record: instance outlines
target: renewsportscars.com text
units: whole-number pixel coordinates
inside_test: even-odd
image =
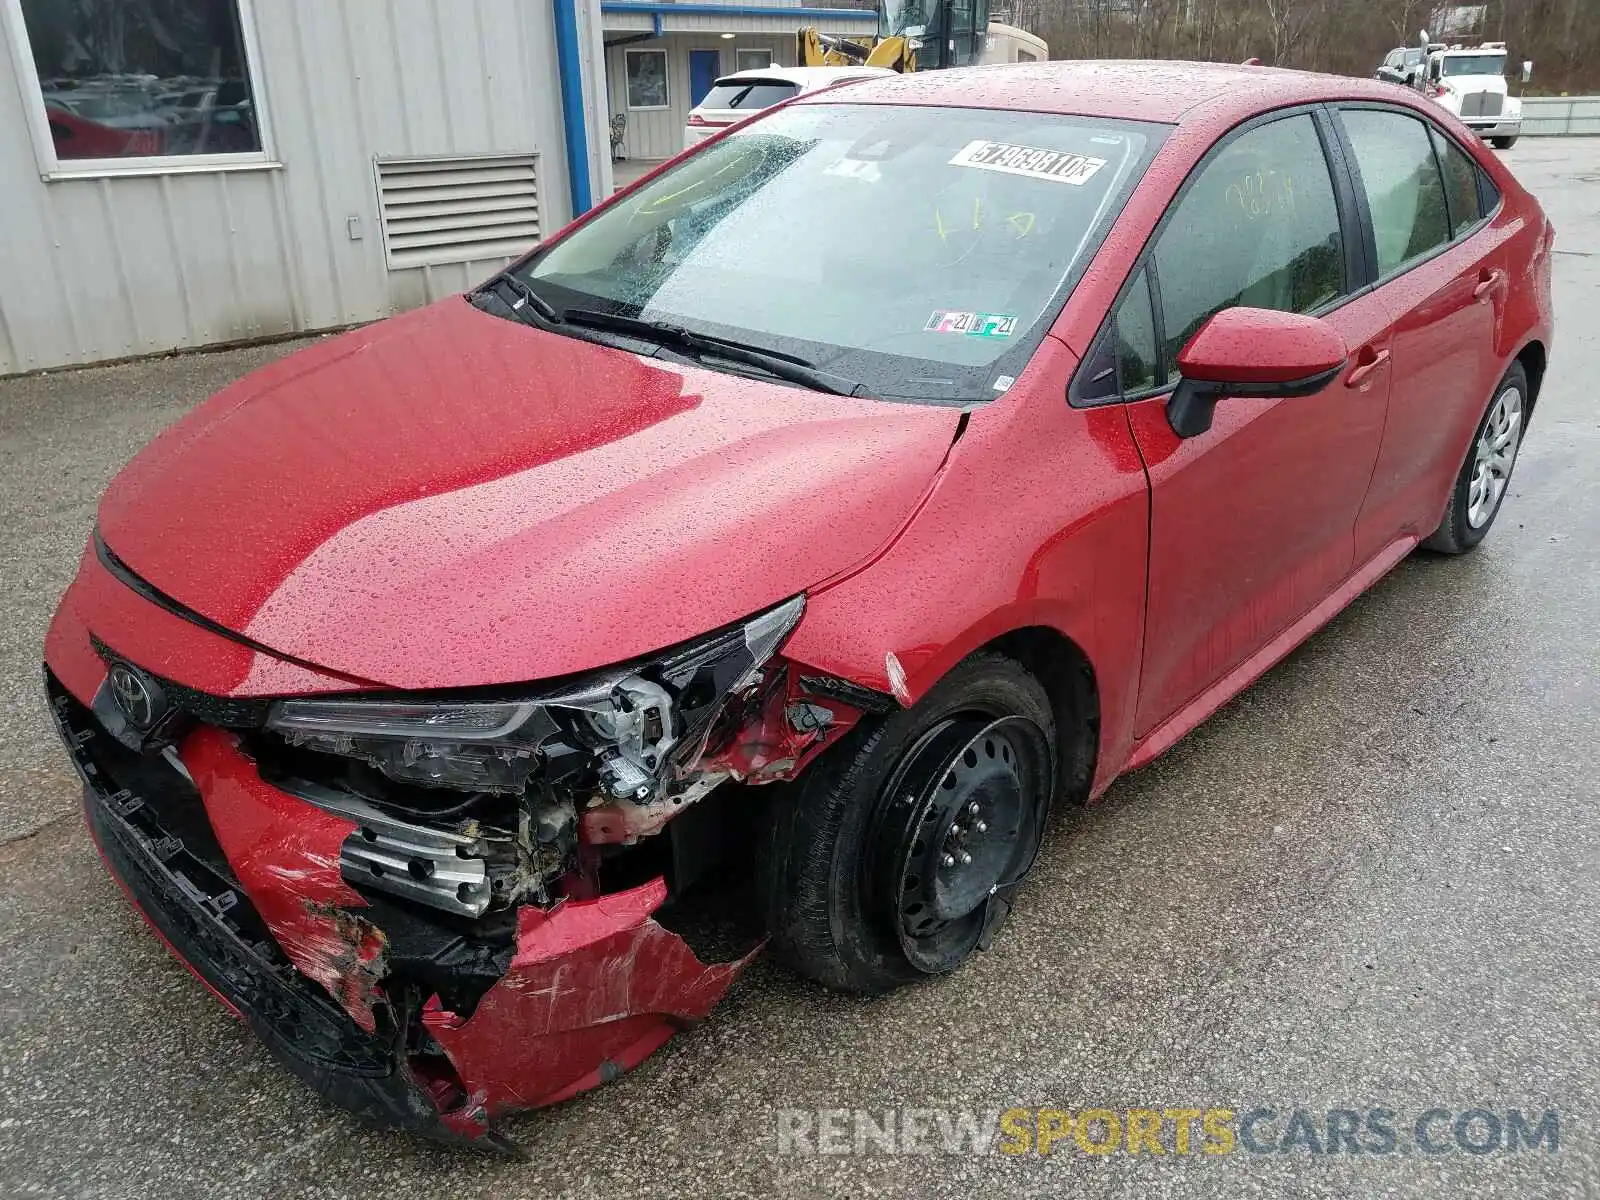
[[[1410,1111],[1382,1106],[1317,1109],[1292,1106],[1083,1108],[1027,1107],[976,1109],[913,1107],[878,1109],[830,1108],[776,1110],[777,1153],[784,1155],[912,1155],[927,1154],[1041,1156],[1060,1154],[1223,1157],[1240,1153],[1371,1156],[1559,1152],[1562,1123],[1558,1111],[1486,1105],[1463,1108],[1427,1107]]]

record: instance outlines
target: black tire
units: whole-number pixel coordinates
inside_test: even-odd
[[[1490,140],[1494,148],[1501,150],[1508,150],[1514,147],[1518,140],[1518,136],[1505,136],[1501,137],[1495,137]]]
[[[1518,392],[1520,400],[1519,420],[1514,446],[1519,450],[1529,410],[1529,393],[1526,375],[1520,362],[1514,362],[1497,385],[1477,426],[1454,484],[1443,516],[1436,530],[1421,543],[1422,548],[1439,553],[1457,555],[1465,553],[1480,543],[1492,528],[1509,490],[1510,477],[1515,465],[1514,456],[1501,489],[1486,520],[1475,527],[1469,518],[1470,495],[1480,442],[1504,395],[1513,388]]]
[[[1016,661],[996,653],[978,653],[959,664],[912,708],[862,722],[774,799],[761,845],[758,879],[772,951],[795,971],[832,989],[875,994],[960,964],[975,946],[965,946],[956,960],[932,970],[912,965],[897,933],[897,914],[873,898],[881,894],[870,884],[877,836],[886,815],[888,783],[934,732],[954,719],[1023,718],[1041,733],[1037,784],[1038,815],[1022,871],[1031,864],[1055,782],[1055,724],[1048,696],[1039,682]],[[1003,893],[984,932],[983,945],[1008,907],[1015,878]]]

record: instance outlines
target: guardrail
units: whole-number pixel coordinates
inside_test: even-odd
[[[1578,97],[1524,97],[1522,111],[1523,116],[1522,135],[1530,136],[1600,135],[1600,96]]]

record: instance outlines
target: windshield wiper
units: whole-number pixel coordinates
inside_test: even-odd
[[[779,379],[834,395],[875,398],[872,392],[859,382],[818,368],[804,358],[719,336],[695,332],[677,324],[581,308],[567,309],[563,316],[567,324],[612,330],[689,351],[698,355],[707,355],[756,367]]]
[[[550,302],[540,295],[524,280],[508,271],[494,277],[477,290],[477,294],[489,292],[497,286],[504,285],[516,298],[506,304],[519,319],[529,324],[560,324],[563,319],[561,314]]]

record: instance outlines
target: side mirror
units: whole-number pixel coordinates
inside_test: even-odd
[[[1526,60],[1522,63],[1521,72],[1521,82],[1526,84],[1531,82],[1533,74],[1533,62],[1530,60]]]
[[[1240,307],[1219,311],[1198,330],[1177,357],[1181,380],[1167,405],[1167,418],[1174,433],[1185,439],[1209,431],[1216,402],[1226,397],[1286,398],[1308,396],[1322,390],[1343,370],[1349,355],[1343,338],[1333,326],[1317,318],[1269,310]]]

